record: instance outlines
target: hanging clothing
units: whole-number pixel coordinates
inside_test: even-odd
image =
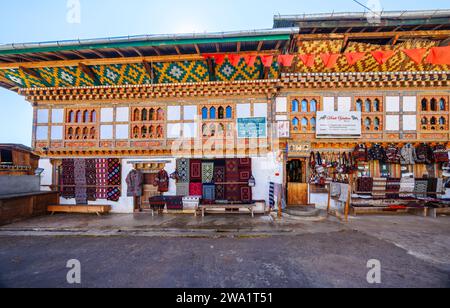
[[[354,149],[353,153],[353,157],[356,162],[367,162],[368,160],[368,150],[366,146],[362,144],[360,144]]]
[[[416,155],[416,151],[414,147],[410,144],[407,144],[402,148],[400,153],[401,157],[400,161],[402,165],[414,165],[416,161],[417,156]]]
[[[386,150],[386,156],[387,160],[386,161],[387,163],[398,164],[400,163],[401,155],[399,150],[396,146],[392,145],[390,145]]]
[[[432,163],[433,157],[433,152],[430,146],[425,144],[422,144],[418,146],[416,150],[416,163],[419,164],[428,164]]]
[[[442,145],[438,145],[434,147],[433,152],[433,157],[435,162],[438,163],[448,163],[449,161],[449,155],[446,146]]]
[[[155,186],[159,187],[158,188],[158,192],[163,193],[168,192],[169,190],[169,177],[168,173],[164,170],[160,170],[162,171],[159,171],[155,179],[154,187]]]
[[[369,159],[372,160],[377,160],[383,162],[387,161],[386,160],[386,153],[384,149],[381,145],[377,144],[375,144],[369,151]]]
[[[143,175],[140,171],[134,170],[132,170],[128,175],[126,179],[127,187],[127,196],[130,197],[138,197],[142,196],[143,192],[143,187],[144,179]]]

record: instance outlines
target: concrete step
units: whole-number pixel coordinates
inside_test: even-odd
[[[316,217],[320,216],[321,212],[321,210],[320,209],[316,209],[315,206],[292,206],[287,208],[284,212],[290,215],[300,217]]]

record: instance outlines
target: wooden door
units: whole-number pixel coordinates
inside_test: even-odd
[[[288,183],[288,206],[301,206],[308,205],[308,184],[306,183]]]

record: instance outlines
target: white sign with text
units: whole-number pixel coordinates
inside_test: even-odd
[[[361,137],[362,129],[361,112],[317,112],[317,129],[316,133],[318,138],[336,138]]]

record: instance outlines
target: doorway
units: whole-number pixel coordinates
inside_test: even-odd
[[[304,206],[308,205],[309,198],[308,197],[307,170],[307,163],[306,159],[300,158],[293,159],[289,159],[286,166],[287,184],[287,206]]]

